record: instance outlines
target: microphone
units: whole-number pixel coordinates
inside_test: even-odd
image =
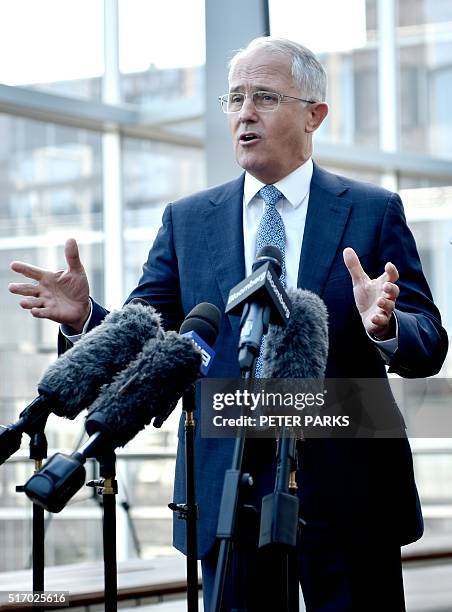
[[[282,267],[282,255],[279,249],[273,246],[266,246],[259,250],[252,268],[253,273],[230,291],[225,312],[229,314],[241,314],[240,335],[238,350],[238,360],[242,371],[251,371],[255,360],[259,353],[263,335],[267,333],[269,323],[286,326],[291,312],[291,302],[279,279]]]
[[[191,310],[182,324],[180,333],[168,330],[162,339],[158,338],[147,343],[138,357],[106,387],[92,405],[88,413],[85,425],[88,436],[100,431],[109,436],[109,442],[114,448],[125,445],[154,418],[156,427],[160,427],[164,421],[172,412],[185,391],[198,377],[204,360],[209,367],[214,354],[204,339],[213,344],[218,333],[221,314],[217,307],[204,302]]]
[[[292,304],[290,319],[285,327],[271,326],[268,332],[263,353],[263,378],[280,379],[308,379],[307,384],[311,392],[312,378],[318,386],[325,373],[328,354],[328,313],[324,302],[315,294],[309,291],[298,289],[288,289],[288,294]],[[288,427],[282,427],[279,432],[279,438],[277,448],[277,468],[273,493],[264,496],[262,500],[259,536],[259,548],[271,545],[280,553],[282,562],[286,564],[296,545],[299,521],[299,501],[296,492],[295,478],[289,478],[298,468],[298,455],[296,438]],[[304,381],[296,381],[297,391],[305,385]],[[276,556],[276,568],[278,568],[278,556]]]
[[[219,331],[221,319],[221,312],[215,305],[205,302],[203,302],[194,307],[185,318],[181,326],[179,333],[184,337],[189,337],[201,352],[202,357],[202,361],[200,373],[203,377],[207,375],[216,352],[211,347],[215,344]]]
[[[89,410],[85,425],[88,436],[101,432],[107,444],[114,448],[125,445],[156,417],[170,414],[185,391],[198,377],[201,364],[201,354],[189,338],[185,338],[173,331],[167,331],[163,339],[149,340],[138,357],[127,368],[117,375],[109,386],[104,388]]]
[[[203,302],[194,307],[185,318],[182,324],[179,332],[181,336],[190,339],[195,347],[201,352],[201,363],[199,375],[206,377],[215,356],[215,352],[211,347],[215,342],[218,336],[221,317],[221,312],[215,305],[205,302]],[[154,427],[159,428],[172,412],[172,408],[165,412],[156,416],[153,422]],[[187,399],[190,394],[189,387],[183,395],[183,402]]]
[[[107,451],[125,445],[155,417],[160,424],[172,411],[185,391],[199,376],[202,360],[201,352],[190,337],[184,337],[172,330],[161,336],[148,340],[139,356],[114,378],[110,385],[104,386],[90,408],[85,425],[89,439],[78,451],[68,456],[57,452],[38,473],[32,476],[24,486],[24,491],[31,500],[51,512],[60,512],[83,484],[85,477],[84,463],[88,457],[99,457]],[[198,310],[192,320],[201,328],[212,331],[218,328],[218,320],[206,317],[204,304],[200,316]]]
[[[263,378],[301,378],[316,379],[324,377],[328,355],[328,310],[320,297],[310,291],[299,289],[289,288],[287,292],[292,305],[290,317],[285,327],[271,325],[268,332],[263,354]]]
[[[197,541],[197,529],[198,507],[196,500],[195,453],[195,423],[194,413],[196,406],[196,386],[194,382],[184,393],[182,399],[182,410],[185,415],[184,423],[185,439],[184,455],[185,461],[185,502],[181,503],[172,502],[167,505],[173,512],[177,513],[178,518],[186,521],[186,536],[187,558],[186,568],[187,572],[187,594],[188,610],[197,609],[198,594]],[[202,362],[200,373],[203,377],[207,375],[215,354],[212,347],[218,336],[221,319],[221,311],[215,306],[208,303],[203,303],[198,305],[187,315],[180,329],[181,336],[190,338],[194,344],[201,350]],[[159,427],[166,416],[154,419],[154,426]]]
[[[39,396],[32,401],[21,413],[18,421],[14,424],[6,427],[0,426],[0,465],[20,448],[22,434],[26,433],[31,436],[40,428],[44,426],[50,412],[72,420],[96,398],[102,385],[110,381],[115,374],[124,369],[142,348],[145,342],[153,338],[162,338],[164,333],[160,326],[160,317],[153,307],[131,302],[119,310],[109,313],[101,324],[82,337],[75,345],[56,360],[45,372],[38,385]]]

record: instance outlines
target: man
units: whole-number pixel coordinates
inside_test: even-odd
[[[330,345],[326,376],[333,377],[386,377],[385,364],[401,376],[420,377],[438,373],[447,352],[447,338],[424,277],[412,235],[406,225],[399,196],[377,187],[330,174],[312,163],[312,136],[327,114],[324,71],[311,51],[284,39],[256,38],[232,59],[229,77],[230,92],[221,99],[231,130],[237,161],[246,172],[239,179],[180,200],[165,209],[163,224],[145,264],[141,281],[129,298],[144,297],[162,312],[166,327],[177,329],[186,314],[199,302],[208,301],[224,309],[229,290],[250,272],[257,245],[276,228],[282,243],[285,283],[318,292],[328,308]],[[422,523],[408,442],[404,440],[308,440],[304,444],[299,475],[300,512],[303,524],[298,550],[300,579],[308,612],[391,610],[405,610],[399,547],[422,536]],[[105,316],[105,310],[90,301],[88,285],[74,240],[66,243],[67,271],[54,273],[15,261],[11,269],[37,280],[37,284],[13,284],[10,290],[26,297],[20,302],[33,316],[52,319],[73,329],[62,328],[67,336],[90,329]],[[209,602],[216,563],[215,537],[224,472],[231,464],[233,440],[203,439],[197,427],[196,440],[199,552],[203,562],[204,598]],[[235,577],[246,575],[249,609],[280,609],[271,592],[271,565],[256,554],[250,544],[250,561],[235,572]],[[238,378],[237,349],[239,318],[223,316],[211,376]],[[274,450],[256,443],[247,450],[246,465],[255,478],[256,502],[271,489],[274,475]],[[175,502],[184,501],[183,431],[181,426],[175,480]],[[184,524],[175,521],[175,546],[185,548]],[[233,584],[229,584],[227,610],[236,607]]]

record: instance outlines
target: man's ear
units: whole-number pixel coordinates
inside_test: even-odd
[[[309,114],[305,129],[307,133],[311,133],[315,131],[321,124],[326,117],[328,113],[328,107],[327,103],[323,102],[317,102],[313,104],[309,104],[307,109]]]

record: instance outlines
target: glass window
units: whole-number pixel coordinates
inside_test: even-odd
[[[103,0],[41,0],[37,3],[26,0],[16,0],[12,2],[2,2],[0,10],[0,82],[9,85],[20,85],[65,95],[98,99],[100,95],[100,82],[104,71],[103,54]]]
[[[316,10],[307,20],[305,14],[306,8],[303,2],[275,0],[269,3],[271,35],[286,37],[301,43],[317,54],[328,75],[327,99],[330,109],[329,114],[316,135],[316,139],[329,142],[378,146],[379,135],[378,124],[378,96],[377,51],[375,47],[376,33],[376,0],[349,0],[339,3],[334,3],[324,0],[316,4]],[[345,12],[354,15],[353,19],[344,21],[343,16]],[[334,25],[341,22],[341,29]],[[329,20],[323,19],[326,12]]]
[[[180,146],[129,138],[123,139],[123,152],[124,210],[126,290],[126,295],[135,287],[141,274],[141,269],[160,225],[163,211],[166,204],[205,187],[205,162],[203,150],[190,147]]]
[[[450,0],[398,0],[398,25],[403,27],[406,26],[415,26],[427,24],[442,24],[448,21],[452,21],[452,6]]]
[[[119,0],[119,61],[122,95],[124,101],[142,104],[154,104],[174,98],[195,95],[202,99],[202,84],[199,79],[199,68],[205,64],[205,33],[204,0],[168,0],[164,3],[146,0]]]
[[[354,88],[355,118],[355,143],[366,146],[373,146],[378,147],[379,141],[379,117],[378,94],[378,61],[376,49],[357,53],[355,57],[354,74],[355,84]]]
[[[101,195],[101,135],[74,128],[65,128],[33,120],[0,115],[5,140],[0,157],[0,237],[48,235],[63,230],[68,238],[73,233],[78,234],[82,231],[98,231],[102,228]]]
[[[442,67],[435,70],[430,73],[429,85],[431,109],[430,118],[430,135],[429,142],[432,155],[439,155],[447,157],[452,157],[452,119],[450,102],[452,98],[452,44],[449,46],[451,54],[451,60],[449,66]]]
[[[438,157],[450,157],[452,153],[452,120],[449,101],[452,94],[452,43],[439,41],[433,41],[428,45],[412,44],[400,37],[399,42],[400,72],[400,90],[401,110],[400,114],[401,128],[401,149],[422,154],[428,154]]]
[[[37,385],[44,371],[55,360],[58,326],[54,322],[36,319],[19,306],[19,297],[8,292],[6,288],[9,282],[22,282],[23,278],[11,271],[9,265],[12,260],[21,260],[52,270],[65,268],[64,243],[70,235],[78,239],[81,255],[90,281],[91,293],[98,301],[103,302],[102,191],[101,164],[101,135],[93,132],[0,114],[2,134],[0,150],[0,282],[3,294],[0,304],[2,332],[0,339],[0,424],[16,422],[19,412],[37,395]],[[5,570],[28,568],[31,547],[29,526],[30,504],[24,495],[15,493],[15,485],[25,482],[32,473],[32,462],[5,464],[0,471],[1,506],[4,518],[0,527],[0,546],[6,553],[1,556],[0,569]],[[73,449],[83,425],[50,416],[46,429],[49,449]],[[50,547],[47,541],[47,560],[67,559],[71,552],[60,553],[57,545]],[[26,456],[29,438],[25,434],[22,439],[22,448]],[[88,537],[81,547],[90,545]],[[66,526],[72,530],[70,520]]]

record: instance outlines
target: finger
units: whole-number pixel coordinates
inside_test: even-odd
[[[51,312],[49,308],[42,307],[42,308],[35,307],[30,310],[32,316],[36,318],[54,320],[51,315]]]
[[[383,290],[384,292],[383,296],[394,301],[399,297],[400,291],[399,287],[393,283],[386,282],[383,286]]]
[[[354,285],[357,283],[368,279],[368,277],[361,265],[358,257],[355,251],[352,248],[348,247],[343,250],[343,256],[344,262],[351,276]]]
[[[35,285],[23,283],[11,283],[8,285],[8,289],[11,293],[26,296],[31,296],[38,297],[40,289],[38,285]]]
[[[381,311],[379,313],[375,314],[371,317],[371,321],[374,325],[378,327],[379,331],[383,331],[389,324],[390,318],[385,312]]]
[[[76,240],[71,238],[66,241],[65,246],[65,257],[68,265],[69,271],[83,271],[83,266],[80,259],[78,246]]]
[[[10,265],[11,270],[38,281],[42,279],[43,276],[46,271],[43,269],[36,266],[19,261],[13,261]]]
[[[388,261],[385,265],[385,270],[380,277],[381,281],[384,282],[390,282],[394,283],[399,279],[399,275],[398,271],[396,267],[393,263],[389,262]]]
[[[377,301],[377,306],[385,313],[389,315],[392,314],[393,311],[395,307],[395,303],[393,300],[386,298],[380,297]]]
[[[44,299],[40,298],[34,298],[30,297],[20,301],[19,303],[22,308],[25,309],[39,308],[43,307],[45,302]]]

